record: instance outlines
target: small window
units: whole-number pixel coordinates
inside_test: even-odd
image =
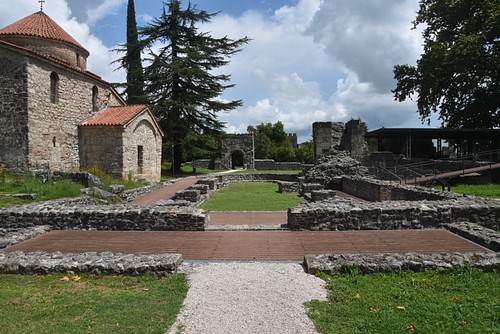
[[[59,78],[57,74],[58,73],[52,72],[50,76],[50,102],[56,104],[54,103],[58,103],[59,83]]]
[[[58,146],[56,145],[57,143],[55,135],[52,140],[53,146],[54,147]]]
[[[98,90],[97,86],[94,86],[92,89],[92,112],[97,112],[98,110]]]
[[[80,54],[76,53],[76,64],[78,68],[81,68],[81,59]]]
[[[138,174],[143,174],[144,156],[144,150],[143,146],[138,146],[138,148],[137,152],[138,152],[137,156]]]

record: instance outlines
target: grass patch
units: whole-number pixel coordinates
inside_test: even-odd
[[[277,192],[279,185],[272,183],[248,182],[243,183],[234,183],[216,192],[200,206],[202,209],[210,211],[286,211],[287,209],[295,206],[304,200],[296,194],[281,194]]]
[[[89,169],[85,171],[99,177],[103,184],[103,190],[109,191],[111,185],[120,184],[124,186],[124,190],[129,190],[139,188],[147,185],[147,183],[134,179],[131,177],[126,177],[119,179],[114,178],[110,175],[101,170],[100,168],[95,167]]]
[[[171,166],[171,162],[163,162],[161,166],[161,178],[163,181],[175,179],[183,177],[198,175],[204,175],[217,173],[223,171],[219,170],[215,170],[197,167],[195,173],[192,166],[184,166],[186,165],[181,166],[181,173],[173,176],[170,170]]]
[[[500,311],[500,273],[486,273],[467,267],[460,270],[444,273],[437,272],[360,275],[355,270],[348,274],[331,276],[321,275],[326,280],[329,293],[329,302],[308,302],[309,314],[320,333],[403,333],[407,332],[424,333],[499,333]]]
[[[490,198],[500,198],[500,184],[475,185],[468,185],[464,184],[462,185],[452,186],[450,191],[457,193],[481,197]]]
[[[8,196],[8,194],[24,193],[37,195],[36,201],[43,201],[61,198],[72,198],[80,196],[80,189],[83,187],[79,184],[65,179],[61,180],[45,182],[45,184],[41,178],[30,176],[17,176],[7,175],[1,183],[0,181],[0,207],[4,207],[21,204],[27,204],[34,201],[24,200]]]
[[[52,275],[37,277],[13,275],[0,275],[0,326],[2,333],[164,333],[173,323],[187,292],[187,284],[185,276],[179,275],[166,279],[159,279],[149,276],[127,277],[103,276],[95,277],[88,275],[82,275],[79,281],[70,280],[65,282],[60,280],[64,275]]]

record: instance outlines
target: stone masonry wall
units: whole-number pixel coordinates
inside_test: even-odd
[[[400,254],[374,254],[370,255],[356,254],[329,254],[316,256],[312,255],[306,256],[304,262],[307,272],[311,274],[322,272],[330,274],[335,273],[345,273],[352,272],[353,269],[357,269],[361,273],[368,274],[380,272],[393,273],[405,272],[442,271],[450,270],[456,268],[462,268],[468,265],[488,272],[500,270],[500,254],[491,252],[492,253],[440,254],[434,254],[430,255],[414,253]]]
[[[151,230],[158,231],[203,231],[208,223],[206,215],[203,211],[190,208],[160,207],[149,207],[125,205],[81,205],[78,201],[58,200],[43,203],[0,209],[0,226],[5,229],[14,228],[23,228],[46,225],[55,230],[104,230],[137,231]]]
[[[395,183],[370,178],[354,177],[342,177],[341,190],[357,197],[370,201],[382,201],[399,200],[406,201],[433,200],[440,200],[450,198],[449,194],[446,193],[429,190],[425,188],[410,186],[406,186]]]
[[[27,100],[28,96],[27,83],[27,59],[16,57],[16,54],[0,47],[0,154],[0,164],[9,169],[25,169],[27,165],[28,143],[27,133],[28,131],[28,109]]]
[[[122,177],[123,165],[123,130],[119,127],[88,126],[79,128],[79,136],[80,168],[84,170],[96,167],[114,177],[118,178]]]
[[[123,159],[124,157],[122,177],[126,177],[130,175],[138,179],[142,179],[152,183],[160,182],[161,176],[162,139],[162,136],[153,125],[153,121],[150,114],[146,112],[135,118],[133,122],[126,127],[123,136],[124,136]],[[142,168],[139,168],[138,161],[138,147],[142,145],[143,153],[143,163]]]
[[[345,128],[343,123],[339,122],[317,122],[313,124],[314,155],[316,163],[321,157],[329,155],[333,148],[339,148]]]
[[[28,125],[29,129],[29,162],[31,166],[47,166],[53,170],[79,169],[79,157],[78,124],[95,114],[92,101],[92,90],[95,85],[98,89],[97,110],[107,107],[120,105],[114,94],[106,85],[53,66],[37,60],[32,60],[28,67],[29,115]],[[50,103],[50,74],[55,71],[59,78],[58,102]]]
[[[374,202],[362,202],[354,200],[336,198],[335,200],[301,204],[288,210],[288,225],[293,230],[312,230],[316,231],[337,230],[388,230],[434,228],[441,228],[446,224],[457,222],[471,222],[493,230],[500,230],[500,205],[499,201],[479,198],[457,198],[453,200],[423,201],[396,201]]]
[[[237,151],[243,152],[244,156],[244,165],[249,169],[254,169],[254,162],[255,158],[254,149],[254,138],[253,134],[228,134],[222,141],[221,149],[222,155],[220,160],[221,168],[226,169],[232,169],[232,155]]]
[[[303,165],[298,162],[275,162],[274,160],[270,159],[256,159],[255,162],[255,169],[258,170],[301,170],[303,169]]]

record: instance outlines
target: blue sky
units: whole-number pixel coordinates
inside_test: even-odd
[[[383,127],[421,127],[414,102],[395,103],[391,91],[395,86],[392,69],[395,64],[414,64],[422,52],[422,42],[419,30],[411,30],[418,6],[417,0],[194,0],[192,3],[209,12],[222,12],[210,23],[199,28],[203,31],[209,31],[215,37],[229,36],[234,39],[247,36],[253,40],[220,71],[232,75],[232,82],[237,86],[223,93],[222,99],[243,99],[244,107],[220,115],[220,120],[227,122],[227,131],[234,133],[246,132],[247,126],[268,122],[283,121],[286,131],[299,134],[299,142],[311,139],[312,123],[318,121],[347,121],[360,118],[372,129]],[[90,51],[89,70],[112,82],[124,81],[125,73],[116,70],[109,64],[119,56],[110,51],[125,40],[126,8],[127,0],[46,0],[44,11]],[[16,0],[16,6],[9,0],[0,0],[0,26],[4,26],[40,10],[37,0]],[[161,14],[162,0],[135,0],[138,26],[143,26],[154,17]]]

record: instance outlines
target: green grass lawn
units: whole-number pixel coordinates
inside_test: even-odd
[[[296,194],[281,194],[277,192],[279,185],[272,183],[248,182],[242,183],[234,183],[216,192],[200,206],[202,209],[210,211],[284,211],[295,206],[304,200]]]
[[[329,302],[308,302],[309,314],[320,333],[406,333],[410,332],[421,333],[500,333],[500,273],[486,273],[466,267],[462,270],[446,273],[427,272],[423,273],[411,273],[360,275],[354,271],[349,274],[328,276],[321,275],[326,280],[329,293]]]
[[[176,174],[174,177],[171,173],[170,169],[171,163],[169,162],[163,162],[161,166],[161,178],[163,181],[175,179],[183,177],[198,175],[214,174],[215,173],[222,172],[219,170],[215,170],[203,168],[196,168],[196,174],[194,171],[192,167],[190,166],[181,166],[181,174]]]
[[[451,191],[462,194],[471,195],[482,197],[491,198],[500,198],[500,184],[475,185],[463,185],[451,186]]]
[[[70,276],[68,281],[61,281],[64,275],[33,276],[0,275],[0,331],[5,334],[36,333],[165,333],[175,320],[188,289],[185,275],[179,275],[166,279],[159,279],[149,276],[126,277],[82,275],[77,282]]]
[[[10,206],[20,204],[27,204],[34,201],[20,199],[9,196],[7,194],[25,193],[37,195],[36,201],[43,201],[61,198],[70,198],[79,197],[82,186],[69,180],[59,180],[52,182],[43,182],[41,178],[29,177],[24,177],[14,178],[8,177],[0,183],[0,207]]]

